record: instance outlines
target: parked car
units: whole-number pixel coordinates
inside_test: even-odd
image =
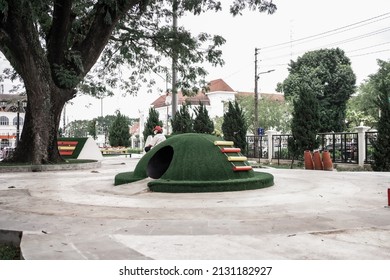
[[[340,158],[344,160],[350,160],[352,161],[357,160],[358,150],[357,143],[351,142],[347,142],[349,143],[337,143],[328,145],[323,149],[321,150],[326,150],[330,152],[333,156],[334,153],[335,159]]]

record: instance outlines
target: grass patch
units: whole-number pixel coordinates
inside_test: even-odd
[[[19,260],[21,259],[21,255],[20,248],[10,245],[8,245],[0,244],[0,260]]]

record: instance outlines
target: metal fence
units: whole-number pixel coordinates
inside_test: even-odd
[[[330,152],[333,162],[338,163],[346,163],[357,164],[359,161],[359,142],[358,133],[342,132],[338,133],[322,133],[318,134],[319,146],[320,151],[326,150]],[[272,144],[268,146],[268,136],[247,136],[247,148],[244,154],[249,158],[269,159],[268,152],[271,152],[271,159],[291,160],[293,155],[289,153],[288,144],[288,139],[292,137],[292,135],[286,134],[272,135]],[[375,141],[376,137],[376,132],[366,132],[366,162],[369,163],[372,161],[372,141]],[[268,151],[269,147],[273,150]]]
[[[288,139],[293,137],[290,135],[284,134],[286,135],[273,135],[272,138],[272,146],[273,148],[272,159],[292,160],[293,156],[290,153],[288,147]]]
[[[333,162],[338,163],[354,163],[354,164],[358,163],[359,158],[358,157],[359,154],[358,149],[358,133],[339,132],[341,133],[322,133],[318,135],[320,143],[319,150],[326,150],[330,152]]]
[[[245,153],[244,153],[247,157],[252,158],[260,158],[258,159],[264,158],[268,158],[268,136],[264,135],[262,136],[247,136],[246,139],[247,144]]]

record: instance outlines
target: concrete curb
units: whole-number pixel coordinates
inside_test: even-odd
[[[74,164],[70,164],[36,165],[14,166],[4,166],[0,167],[0,173],[26,172],[32,172],[55,171],[78,170],[83,170],[99,168],[101,167],[101,161],[97,161],[96,162],[80,163]]]

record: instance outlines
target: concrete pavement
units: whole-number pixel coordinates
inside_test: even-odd
[[[265,259],[283,260],[322,259],[328,260],[341,259],[357,260],[364,259],[390,259],[390,208],[386,208],[387,202],[387,190],[390,186],[390,173],[264,169],[258,170],[272,173],[275,177],[275,186],[264,189],[235,192],[177,194],[149,192],[146,184],[148,179],[132,184],[113,186],[114,176],[118,173],[133,170],[139,159],[118,157],[103,159],[101,167],[93,170],[82,170],[42,172],[0,173],[0,229],[23,231],[21,249],[25,259],[156,259],[160,260],[181,259]]]

